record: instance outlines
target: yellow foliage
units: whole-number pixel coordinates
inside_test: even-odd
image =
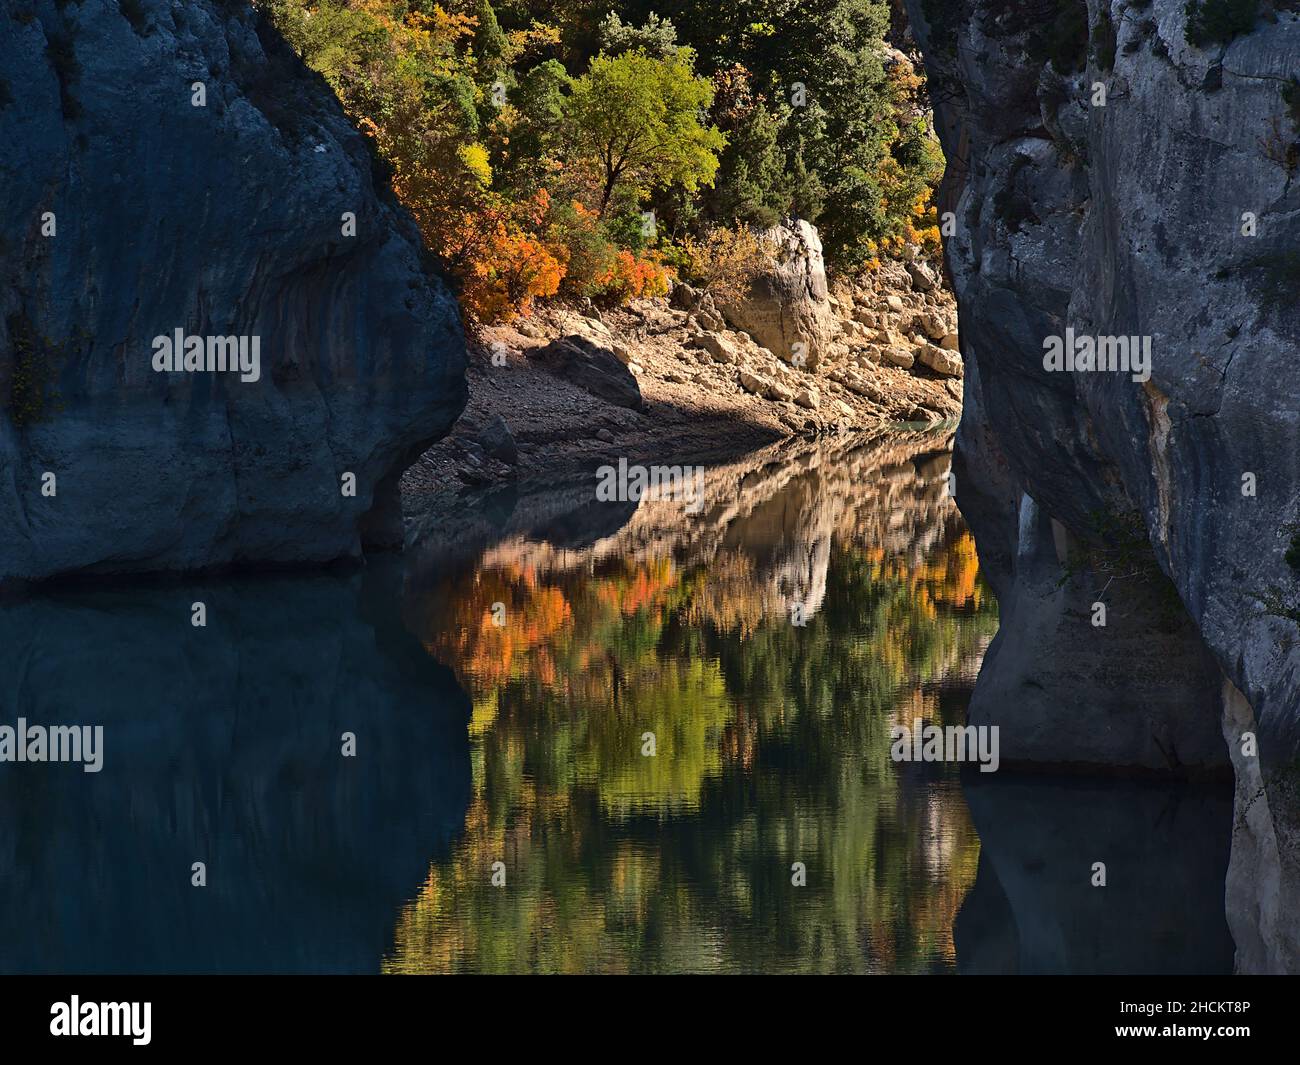
[[[709,290],[718,301],[734,302],[746,294],[754,278],[773,264],[772,248],[747,226],[737,225],[733,227],[713,227],[699,241],[688,236],[683,243],[686,276]]]

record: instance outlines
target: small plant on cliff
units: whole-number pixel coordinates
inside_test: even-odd
[[[1226,44],[1236,37],[1248,33],[1253,29],[1258,13],[1259,0],[1186,0],[1184,11],[1186,16],[1185,39],[1189,44],[1202,49],[1211,44]]]
[[[43,420],[52,410],[57,409],[57,396],[51,391],[54,374],[52,359],[60,352],[58,347],[37,336],[30,320],[23,313],[8,316],[6,322],[13,354],[13,365],[9,382],[9,392],[6,406],[11,422],[20,430]]]
[[[1117,34],[1108,12],[1104,8],[1092,30],[1091,39],[1091,48],[1099,70],[1107,72],[1113,70],[1117,49]]]
[[[1265,593],[1248,593],[1249,597],[1255,600],[1261,607],[1265,615],[1279,618],[1300,626],[1300,609],[1289,604],[1281,590],[1275,586],[1270,586]]]
[[[1047,61],[1062,76],[1080,71],[1085,67],[1089,44],[1088,9],[1085,0],[1055,0],[1054,9],[1041,28],[1032,31],[1029,40],[1030,56],[1040,63]]]
[[[1142,515],[1138,510],[1118,511],[1099,509],[1089,514],[1086,538],[1069,552],[1056,586],[1063,587],[1087,570],[1106,582],[1092,593],[1095,599],[1101,599],[1115,581],[1134,581],[1133,590],[1141,589],[1161,631],[1174,632],[1185,622],[1185,611],[1176,586],[1160,567],[1155,557]]]

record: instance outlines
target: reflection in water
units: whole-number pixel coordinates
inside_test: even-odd
[[[980,874],[958,917],[956,935],[961,972],[1074,973],[1197,973],[1233,971],[1233,944],[1222,909],[1232,821],[1232,796],[1227,789],[1160,785],[1118,780],[1058,781],[987,777],[971,781],[965,795],[981,839]],[[1092,863],[1106,864],[1106,887],[1092,886]]]
[[[535,528],[558,526],[551,497],[520,500],[509,526],[469,565],[426,561],[427,579],[407,598],[408,617],[433,655],[453,668],[472,699],[473,797],[464,835],[449,859],[433,864],[423,888],[399,919],[388,970],[709,971],[922,971],[955,965],[951,931],[958,907],[974,879],[979,846],[953,775],[898,770],[889,760],[889,728],[896,721],[953,721],[996,622],[993,607],[978,579],[974,547],[946,493],[948,457],[941,440],[891,438],[871,445],[778,451],[709,473],[704,513],[685,516],[681,502],[647,501],[611,533],[588,515],[572,524],[564,547],[536,536]],[[506,888],[490,882],[495,861],[505,863]],[[796,861],[807,867],[807,887],[791,885]]]
[[[961,778],[951,768],[890,762],[891,724],[958,723],[996,619],[969,537],[947,493],[948,441],[932,435],[780,446],[707,472],[702,513],[668,501],[597,505],[590,482],[536,493],[498,492],[420,532],[404,560],[373,561],[361,576],[258,579],[57,593],[0,606],[0,719],[105,725],[105,768],[0,765],[0,971],[927,971],[1220,970],[1230,965],[1222,906],[1226,805],[1207,794]],[[1113,862],[1106,895],[1079,895],[1093,859]],[[207,629],[188,625],[194,600],[208,603]],[[208,887],[190,887],[192,862],[207,862]],[[357,758],[339,756],[344,731],[357,733]],[[1175,944],[1172,927],[1198,930]]]
[[[393,915],[463,822],[469,792],[468,705],[447,670],[428,659],[389,606],[401,585],[373,568],[363,577],[284,578],[62,593],[0,608],[0,720],[104,725],[103,770],[88,775],[75,765],[0,764],[0,972],[374,972],[391,934]],[[207,628],[190,627],[191,602],[207,603]],[[340,757],[344,731],[357,735],[357,757]],[[191,887],[193,862],[206,863],[207,887]]]

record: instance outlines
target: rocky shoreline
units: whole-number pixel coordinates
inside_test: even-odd
[[[954,422],[960,416],[962,364],[957,355],[955,302],[932,271],[920,261],[885,263],[861,282],[834,284],[808,303],[819,318],[819,342],[808,359],[782,358],[731,322],[742,315],[719,310],[712,295],[679,283],[668,298],[640,300],[615,309],[549,306],[508,325],[485,328],[470,346],[468,405],[449,435],[422,455],[402,477],[402,495],[408,519],[465,490],[532,477],[562,478],[619,456],[657,461],[734,457],[783,439],[872,430],[894,423],[928,427]],[[773,317],[807,309],[785,304],[773,308]]]

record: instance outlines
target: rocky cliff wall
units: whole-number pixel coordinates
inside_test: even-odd
[[[959,304],[966,400],[955,462],[958,500],[976,535],[983,566],[1000,599],[1002,628],[985,662],[971,711],[974,722],[1002,724],[1003,763],[1073,763],[1096,769],[1210,772],[1242,759],[1243,732],[1256,733],[1260,752],[1236,774],[1247,803],[1267,796],[1268,813],[1236,823],[1230,889],[1253,895],[1254,906],[1234,908],[1239,966],[1257,970],[1295,968],[1294,934],[1245,936],[1241,927],[1282,912],[1293,889],[1276,883],[1295,863],[1290,829],[1300,732],[1300,372],[1300,255],[1300,82],[1300,16],[1263,2],[1229,39],[1209,42],[1187,18],[1238,14],[1249,4],[1054,0],[907,0],[915,35],[925,51],[949,168],[946,194],[956,228],[945,249]],[[1050,339],[1127,337],[1150,342],[1150,367],[1053,369],[1044,361]],[[1252,861],[1268,850],[1270,875]]]
[[[947,256],[959,300],[963,354],[968,366],[957,491],[1004,605],[1002,647],[990,659],[988,696],[1017,702],[1025,715],[1098,712],[1098,695],[1140,681],[1143,633],[1151,641],[1145,672],[1170,691],[1187,691],[1164,712],[1167,739],[1203,749],[1216,725],[1200,698],[1205,670],[1226,675],[1245,694],[1276,752],[1289,758],[1300,744],[1298,615],[1300,575],[1286,557],[1300,514],[1300,375],[1297,370],[1300,205],[1290,78],[1300,72],[1300,18],[1284,11],[1224,45],[1195,48],[1186,41],[1184,3],[1077,5],[1077,39],[1050,46],[1034,35],[1061,28],[1076,5],[915,0],[909,7],[942,101],[940,118],[957,206]],[[1150,338],[1150,371],[1045,369],[1045,339],[1077,336]],[[1070,736],[1025,750],[1028,757],[1159,766],[1164,755],[1136,735],[1113,749],[1081,750]],[[1045,678],[1071,647],[1082,672],[1054,688]],[[1116,640],[1131,644],[1133,666],[1105,676]],[[926,12],[946,14],[942,33],[927,27]],[[1093,625],[1093,602],[1107,605],[1107,625]]]
[[[365,144],[328,89],[245,4],[220,1],[2,0],[0,7],[0,397],[0,578],[38,579],[64,573],[194,569],[225,565],[318,562],[357,553],[368,544],[401,542],[397,479],[411,459],[445,432],[464,405],[464,342],[454,299],[427,263],[415,228],[393,202]],[[196,373],[155,370],[155,337],[175,338],[203,338],[205,367]],[[209,369],[225,351],[221,337],[244,343],[246,369],[256,340],[259,362],[251,373]]]

